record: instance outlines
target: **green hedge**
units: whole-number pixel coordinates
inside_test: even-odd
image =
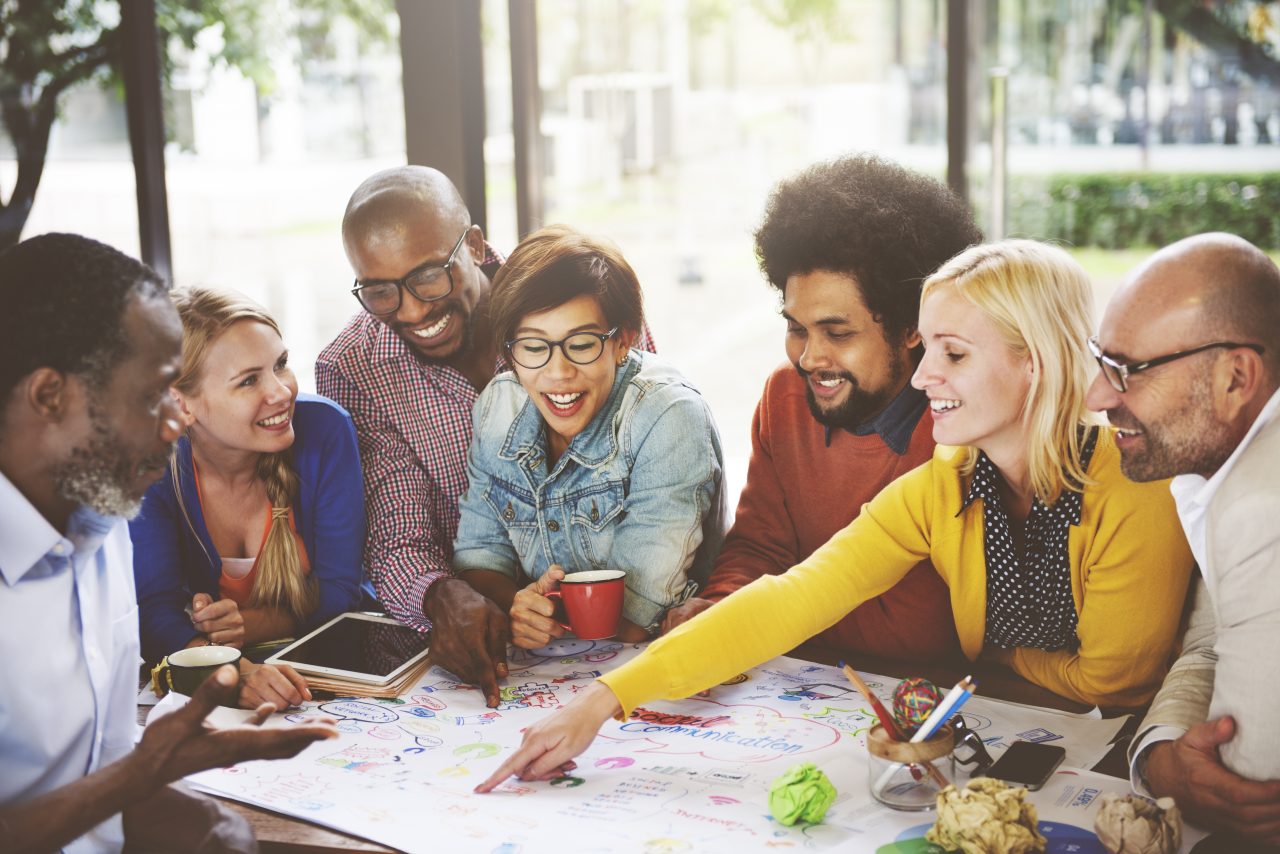
[[[1272,173],[1128,173],[1021,176],[1010,181],[1009,235],[1064,241],[1067,245],[1112,248],[1162,246],[1189,235],[1210,231],[1232,232],[1265,249],[1280,250],[1280,172]]]

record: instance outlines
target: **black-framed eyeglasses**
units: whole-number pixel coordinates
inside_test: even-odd
[[[957,714],[951,719],[950,724],[956,737],[953,755],[956,763],[968,769],[971,776],[978,776],[984,773],[994,762],[980,736],[968,727],[961,714]]]
[[[557,341],[534,337],[522,337],[505,342],[507,352],[515,363],[527,369],[536,369],[545,366],[550,360],[553,349],[559,347],[565,358],[578,365],[587,365],[596,361],[603,352],[605,342],[617,334],[619,327],[614,327],[605,333],[585,332],[575,333]]]
[[[431,261],[412,270],[401,279],[391,280],[369,280],[362,283],[358,278],[351,292],[368,312],[378,315],[392,314],[398,310],[402,301],[402,292],[407,289],[417,299],[424,302],[438,301],[450,295],[454,287],[452,270],[459,252],[472,226],[468,225],[456,243],[443,266]]]
[[[1244,348],[1253,350],[1261,355],[1266,351],[1263,346],[1251,343],[1229,342],[1213,342],[1183,351],[1138,362],[1128,363],[1121,362],[1102,351],[1095,336],[1087,341],[1091,353],[1098,363],[1103,375],[1115,390],[1122,393],[1126,392],[1128,378],[1133,375],[1174,361],[1212,349],[1229,349]]]

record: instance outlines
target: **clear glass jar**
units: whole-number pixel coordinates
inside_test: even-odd
[[[877,801],[891,808],[902,810],[922,810],[935,809],[937,793],[954,781],[955,767],[953,754],[954,734],[950,726],[945,726],[929,740],[917,743],[894,741],[880,725],[876,725],[867,735],[869,785],[871,793]]]

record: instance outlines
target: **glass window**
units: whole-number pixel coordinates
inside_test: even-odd
[[[708,398],[722,431],[733,496],[745,480],[751,416],[768,373],[785,358],[779,294],[764,281],[755,264],[752,235],[769,191],[777,181],[815,161],[852,151],[875,151],[940,177],[945,173],[945,3],[920,0],[818,0],[811,2],[688,0],[681,2],[592,2],[588,0],[538,0],[538,47],[546,194],[545,223],[561,222],[614,239],[635,268],[645,290],[647,313],[661,352],[693,380]]]

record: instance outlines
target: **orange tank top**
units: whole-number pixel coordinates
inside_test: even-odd
[[[244,608],[250,599],[258,567],[257,556],[255,556],[254,563],[250,571],[241,577],[233,577],[223,571],[219,579],[219,591],[221,596],[235,601],[240,608]],[[303,542],[297,531],[294,512],[291,507],[288,512],[288,522],[299,552],[301,568],[304,576],[310,574],[311,568],[308,556]],[[273,519],[273,506],[267,502],[263,531],[257,551],[259,557]],[[192,464],[198,498],[203,515],[204,511],[203,499],[198,468],[193,458]]]

